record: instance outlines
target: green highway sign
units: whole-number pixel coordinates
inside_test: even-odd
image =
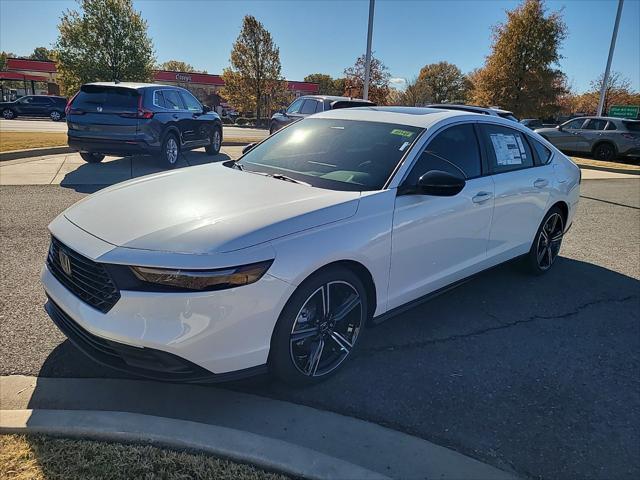
[[[609,108],[609,116],[614,117],[634,119],[638,118],[640,111],[640,106],[626,105],[614,105]]]

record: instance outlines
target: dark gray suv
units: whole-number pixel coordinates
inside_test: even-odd
[[[100,82],[83,85],[80,90],[70,101],[66,109],[69,146],[79,152],[85,161],[93,163],[103,161],[105,154],[123,155],[142,154],[159,155],[164,165],[170,168],[175,167],[181,151],[202,147],[211,155],[219,153],[222,141],[222,123],[220,117],[198,101],[188,90],[178,87],[151,84]]]

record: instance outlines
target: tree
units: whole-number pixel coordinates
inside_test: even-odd
[[[369,100],[380,104],[384,104],[389,91],[390,74],[387,67],[378,59],[372,55],[371,59],[369,92]],[[356,60],[355,65],[344,70],[345,77],[345,93],[352,97],[362,98],[364,86],[365,66],[366,59],[365,55],[362,55]]]
[[[546,117],[556,112],[559,108],[557,101],[560,96],[564,94],[566,81],[563,73],[555,67],[560,59],[559,48],[566,35],[567,30],[559,11],[546,15],[543,0],[525,0],[522,4],[513,10],[507,12],[507,21],[494,27],[492,50],[482,69],[475,74],[475,82],[472,96],[475,103],[487,106],[497,105],[512,111],[523,117]]]
[[[156,66],[156,69],[161,70],[190,73],[207,73],[207,70],[198,70],[190,64],[183,61],[173,59],[164,62]]]
[[[422,89],[428,103],[465,103],[467,99],[470,86],[470,82],[460,69],[455,65],[442,60],[442,62],[425,65],[420,71],[417,81]]]
[[[319,87],[318,94],[323,95],[343,95],[344,91],[344,79],[335,79],[328,74],[314,73],[316,74],[311,74],[304,77],[304,81],[307,82],[318,83]]]
[[[259,121],[264,110],[270,110],[271,106],[281,103],[281,97],[286,94],[286,83],[281,75],[281,67],[278,47],[274,43],[271,35],[255,17],[248,15],[244,17],[241,31],[234,44],[232,49],[229,68],[224,69],[222,75],[225,85],[222,90],[222,95],[233,105],[243,111],[255,111]]]
[[[415,107],[416,106],[423,106],[428,103],[427,93],[423,83],[419,82],[417,78],[414,78],[408,81],[407,81],[405,89],[402,95],[401,101],[403,105]]]
[[[638,104],[638,92],[632,91],[631,82],[628,78],[623,77],[619,72],[611,72],[607,80],[605,88],[605,96],[603,110],[603,114],[607,115],[610,107],[613,105],[625,105]],[[604,72],[596,79],[590,82],[591,92],[586,93],[591,98],[595,97],[595,106],[588,111],[596,113],[601,89],[604,82]]]
[[[45,47],[36,47],[33,52],[29,57],[30,59],[35,60],[46,61],[53,60],[55,57],[54,51],[50,50]]]
[[[401,90],[391,87],[390,88],[387,97],[384,103],[386,105],[390,105],[394,106],[399,105],[403,105],[403,93]]]
[[[152,42],[147,32],[147,24],[139,12],[133,9],[132,0],[78,0],[80,10],[65,10],[58,26],[59,34],[55,47],[57,58],[57,67],[63,92],[68,95],[73,94],[84,83],[94,81],[149,81],[152,77],[152,71],[155,61]]]

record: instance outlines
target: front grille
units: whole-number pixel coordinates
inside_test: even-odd
[[[120,298],[120,293],[104,266],[89,259],[70,249],[52,236],[47,261],[48,268],[57,280],[84,302],[104,313],[108,312]],[[65,255],[68,259],[67,272],[63,267],[61,258]]]

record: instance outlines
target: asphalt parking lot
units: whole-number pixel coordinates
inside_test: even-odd
[[[510,264],[483,274],[459,288],[366,332],[360,350],[339,375],[315,387],[295,390],[261,377],[225,387],[282,399],[373,421],[429,440],[529,478],[639,478],[640,455],[640,179],[584,180],[577,220],[565,240],[558,264],[545,276],[532,278]],[[122,375],[99,366],[79,353],[55,328],[42,309],[45,299],[37,278],[48,247],[47,223],[57,214],[86,194],[69,187],[45,186],[0,186],[0,242],[3,294],[0,298],[0,373],[68,377],[114,377]]]

